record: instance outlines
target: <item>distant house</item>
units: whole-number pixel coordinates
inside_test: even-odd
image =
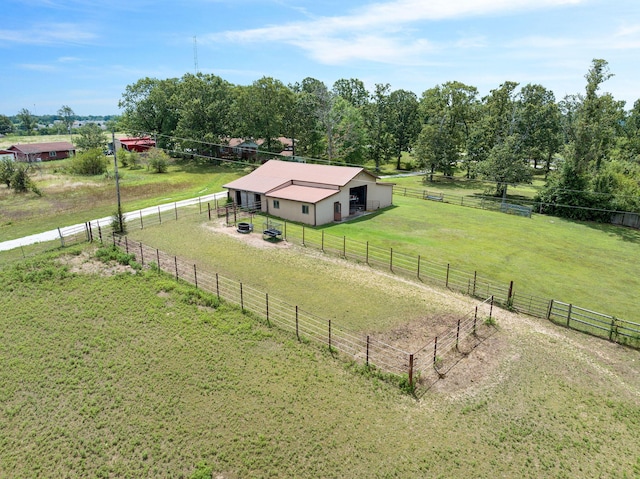
[[[134,137],[130,138],[116,139],[115,141],[116,145],[116,149],[124,149],[128,151],[144,152],[156,146],[156,141],[149,137]]]
[[[220,153],[222,157],[232,155],[236,158],[240,158],[244,160],[252,160],[256,158],[259,150],[266,141],[262,139],[227,138],[226,142],[227,144],[220,147]],[[284,149],[280,152],[272,152],[283,156],[292,156],[293,152],[293,140],[285,137],[276,138],[282,145]]]
[[[243,177],[224,185],[228,190],[228,196],[239,206],[258,210],[285,219],[312,225],[319,225],[342,220],[361,211],[370,211],[392,205],[392,184],[377,182],[378,177],[362,168],[300,163],[275,160],[269,160],[254,171]]]
[[[58,160],[68,158],[74,155],[76,150],[71,142],[56,142],[21,144],[12,145],[6,150],[13,152],[17,161],[32,162]]]

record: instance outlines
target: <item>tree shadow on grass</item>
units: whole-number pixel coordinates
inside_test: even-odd
[[[594,222],[577,221],[567,220],[569,221],[578,224],[584,225],[592,229],[594,229],[607,235],[613,237],[618,237],[624,241],[640,245],[640,230],[624,226],[619,226],[611,224]]]

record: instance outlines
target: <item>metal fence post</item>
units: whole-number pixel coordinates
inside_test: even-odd
[[[245,309],[244,311],[243,291],[243,286],[241,281],[240,284],[240,297],[241,309],[244,314]]]
[[[158,207],[158,213],[159,219],[159,223],[162,224],[161,212],[160,207],[159,205]]]
[[[570,323],[572,308],[572,304],[569,304],[567,316],[567,320],[566,325],[568,327],[570,327]]]
[[[142,210],[139,210],[140,214],[140,219],[141,229],[143,229],[143,223]]]
[[[390,263],[389,268],[390,266],[390,271],[394,272],[393,271],[393,248],[390,248]]]
[[[216,275],[216,292],[218,299],[219,300],[220,300],[220,296],[219,281],[219,276],[217,272]]]
[[[421,257],[422,256],[418,255],[417,268],[417,276],[419,280],[420,278],[420,267]]]
[[[160,270],[162,270],[159,255],[159,251],[160,250],[156,249],[156,256],[158,268]]]
[[[435,367],[437,360],[437,344],[438,338],[437,335],[434,339],[434,343],[433,362],[433,366]]]
[[[174,256],[175,272],[175,276],[177,281],[179,279],[178,268],[177,256]]]
[[[447,267],[446,278],[445,285],[448,289],[449,283],[449,277],[450,269],[450,265],[448,262]]]
[[[265,293],[266,311],[266,318],[268,326],[270,326],[269,315],[269,300],[268,293]]]
[[[460,351],[459,350],[459,343],[460,325],[460,319],[458,319],[457,323],[456,340],[456,350]]]
[[[58,231],[61,243],[62,248],[63,247],[65,246],[64,239],[64,238],[61,232],[61,230],[58,226]]]
[[[140,241],[139,243],[140,247],[140,251],[141,261],[142,266],[144,266],[144,258],[143,249],[143,245]]]
[[[174,206],[175,216],[176,222],[178,219],[178,213],[177,206],[177,202],[174,202]]]
[[[196,264],[194,262],[193,268],[194,272],[194,276],[195,288],[198,289],[197,272],[196,268]]]
[[[414,355],[410,353],[409,358],[409,368],[408,375],[409,387],[413,389],[413,375],[414,359]]]
[[[553,310],[554,301],[555,300],[551,299],[548,306],[546,319],[550,321],[551,317]]]
[[[296,335],[298,340],[300,340],[299,333],[299,314],[298,307],[296,304],[295,308],[295,312],[296,328]]]
[[[328,342],[329,350],[331,353],[332,348],[331,339],[331,321],[329,318],[328,323]]]
[[[369,335],[367,335],[366,340],[366,365],[369,366],[369,353],[370,339]]]

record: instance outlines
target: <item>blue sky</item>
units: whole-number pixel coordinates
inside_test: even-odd
[[[505,81],[540,84],[554,91],[557,99],[584,91],[584,76],[594,58],[606,59],[614,76],[604,84],[602,89],[627,102],[627,109],[640,97],[640,2],[636,0],[385,0],[374,2],[355,0],[190,0],[172,2],[136,0],[29,0],[25,1],[3,0],[0,10],[0,114],[14,115],[23,107],[38,115],[55,114],[62,105],[68,105],[79,115],[120,114],[117,104],[126,86],[144,77],[169,78],[195,72],[196,62],[200,72],[213,73],[234,84],[246,85],[266,75],[288,84],[313,76],[330,86],[339,78],[359,78],[371,92],[376,83],[389,83],[392,89],[407,89],[419,95],[428,88],[454,79],[477,87],[482,96]]]

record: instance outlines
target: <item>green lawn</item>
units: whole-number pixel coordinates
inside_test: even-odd
[[[366,220],[325,227],[327,233],[391,247],[398,251],[443,263],[449,263],[457,269],[471,272],[476,271],[482,277],[501,282],[506,286],[513,280],[517,291],[555,299],[634,321],[639,321],[635,295],[640,289],[640,277],[637,271],[636,258],[640,257],[640,231],[596,223],[577,222],[541,215],[528,218],[434,202],[394,196],[394,208]]]
[[[640,475],[640,373],[640,353],[528,318],[500,319],[498,332],[417,401],[389,385],[362,374],[315,346],[297,342],[294,336],[268,328],[232,308],[195,298],[190,289],[156,273],[110,275],[73,273],[55,259],[39,258],[0,270],[0,357],[0,477],[244,477],[351,478],[430,477],[434,478],[573,477],[631,478]]]

